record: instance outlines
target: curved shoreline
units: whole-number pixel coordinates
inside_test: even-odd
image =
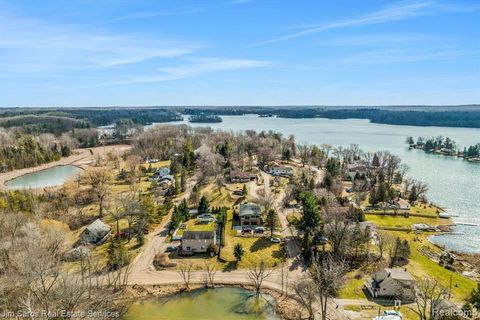
[[[53,167],[60,166],[72,165],[82,169],[85,169],[91,165],[97,155],[105,154],[110,151],[118,152],[127,150],[132,147],[128,145],[114,145],[110,146],[90,148],[75,149],[71,156],[60,159],[60,160],[47,163],[34,167],[20,169],[7,172],[0,174],[0,190],[5,189],[10,189],[6,186],[6,182],[28,174],[30,174],[45,170]]]

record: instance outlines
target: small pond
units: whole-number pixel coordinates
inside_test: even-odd
[[[224,320],[280,320],[281,318],[275,314],[275,302],[273,298],[265,294],[257,300],[252,292],[244,289],[236,288],[217,288],[215,289],[200,289],[185,293],[179,294],[167,299],[163,298],[152,298],[134,303],[129,309],[124,319],[129,320]]]
[[[32,173],[27,174],[8,181],[5,184],[8,188],[15,189],[42,188],[61,185],[67,180],[73,177],[82,171],[82,169],[78,167],[71,165],[67,165],[63,166],[56,166]]]

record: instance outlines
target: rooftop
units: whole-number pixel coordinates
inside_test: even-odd
[[[192,239],[190,240],[198,239],[196,240],[205,239],[214,239],[214,232],[212,231],[184,231],[182,237],[182,239]]]
[[[261,207],[258,205],[254,203],[242,203],[244,204],[240,204],[240,211],[239,215],[241,216],[250,215],[260,215],[261,213]]]

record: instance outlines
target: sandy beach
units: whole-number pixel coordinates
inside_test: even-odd
[[[6,189],[5,183],[8,181],[24,175],[36,172],[56,166],[67,165],[74,165],[81,168],[85,168],[91,165],[97,155],[107,154],[110,151],[121,153],[131,148],[131,145],[110,145],[112,146],[97,147],[93,148],[75,149],[70,157],[65,157],[57,161],[43,164],[39,166],[28,168],[20,169],[0,174],[0,189]]]

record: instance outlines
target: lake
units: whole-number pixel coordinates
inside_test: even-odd
[[[56,186],[61,185],[67,180],[73,177],[82,171],[82,169],[78,167],[71,165],[66,165],[62,166],[56,166],[32,173],[26,174],[8,181],[5,184],[8,188],[13,189],[17,189],[42,188]]]
[[[261,297],[261,308],[253,308],[258,311],[252,312],[252,306],[257,305],[251,291],[238,288],[218,288],[216,289],[200,289],[190,292],[176,295],[168,299],[162,298],[152,298],[134,303],[129,309],[124,319],[129,320],[197,320],[201,319],[218,320],[277,320],[281,319],[275,314],[274,299],[266,295],[266,300]]]
[[[409,175],[429,184],[428,198],[433,202],[447,209],[448,213],[460,216],[454,220],[461,222],[480,223],[480,208],[478,204],[480,200],[480,164],[469,162],[459,158],[424,153],[420,150],[409,150],[405,142],[406,136],[447,136],[453,139],[462,147],[475,144],[480,142],[480,129],[435,127],[400,126],[379,124],[372,123],[367,120],[350,119],[344,120],[332,120],[321,118],[308,119],[262,118],[255,115],[243,116],[222,116],[224,122],[208,124],[187,123],[192,126],[209,126],[215,129],[230,130],[235,131],[251,129],[258,131],[269,130],[280,132],[284,135],[294,134],[297,142],[312,144],[321,144],[326,143],[336,146],[347,146],[351,144],[358,144],[364,151],[373,151],[386,150],[401,157],[402,161],[410,167]],[[466,226],[457,226],[455,231],[464,233],[464,235],[451,235],[439,237],[432,237],[432,241],[456,250],[467,252],[480,252],[480,227]]]

